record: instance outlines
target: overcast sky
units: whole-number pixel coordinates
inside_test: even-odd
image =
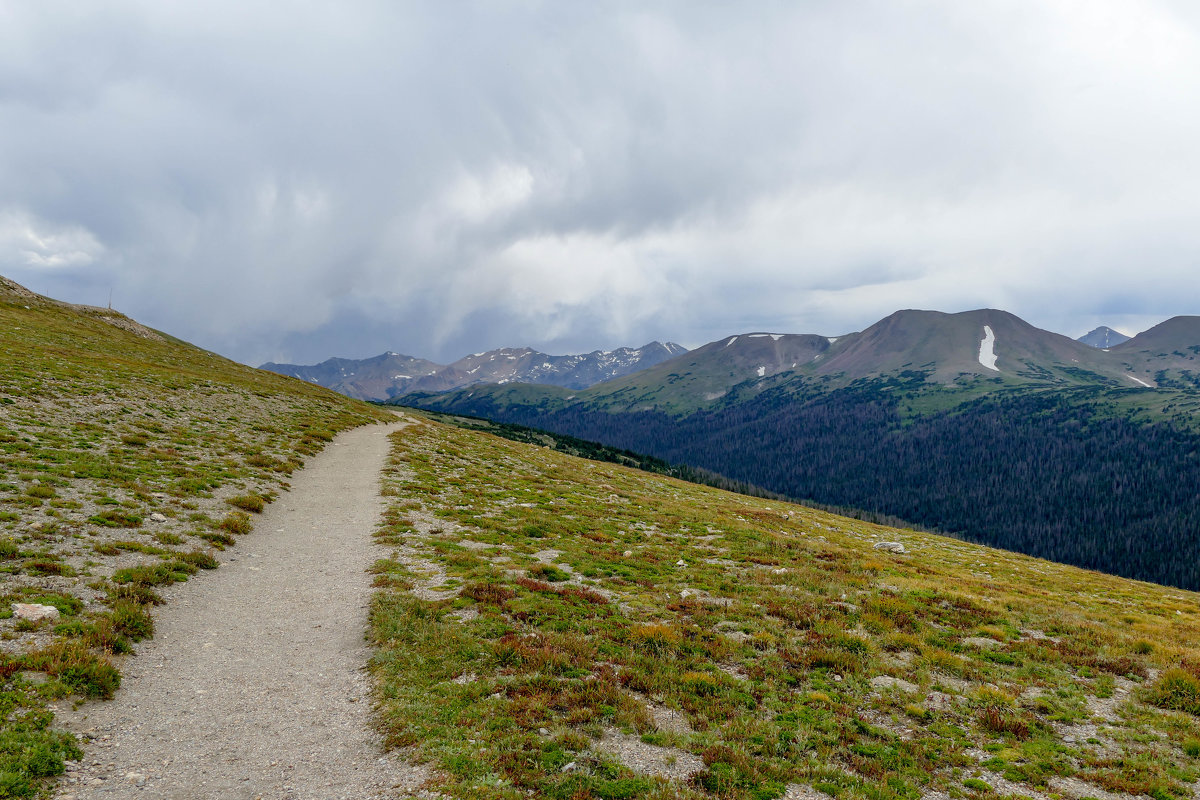
[[[1008,310],[1041,327],[1077,337],[1101,322],[1134,333],[1172,315],[1200,313],[1200,19],[1194,0],[864,0],[752,2],[366,2],[225,2],[0,0],[0,274],[67,301],[112,305],[149,325],[248,363],[370,356],[388,349],[447,362],[471,351],[523,344],[563,354],[670,339],[688,346],[751,330],[834,335],[860,329],[899,308]]]

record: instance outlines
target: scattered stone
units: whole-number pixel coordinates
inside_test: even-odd
[[[692,753],[678,749],[645,744],[638,736],[624,734],[612,728],[605,730],[604,736],[597,744],[597,748],[615,756],[626,766],[637,773],[659,776],[670,779],[685,780],[706,768],[704,761]]]
[[[633,555],[632,551],[630,550],[625,550],[622,555],[627,558]]]
[[[160,512],[154,512],[149,515],[148,520],[159,523],[166,522],[168,518]]]
[[[569,773],[574,771],[578,768],[576,762],[572,761],[562,767],[560,771],[563,773]]]
[[[12,605],[14,617],[33,622],[38,622],[44,620],[57,620],[60,616],[59,610],[53,606],[38,604],[15,603]]]
[[[886,541],[876,542],[872,549],[899,554],[905,554],[906,550],[903,544],[899,542]]]
[[[937,691],[933,691],[926,697],[925,702],[926,706],[932,710],[944,710],[950,708],[954,703],[954,696],[949,694]]]
[[[782,797],[782,800],[827,800],[830,796],[811,787],[805,784],[788,784]]]
[[[908,693],[914,693],[919,691],[919,687],[913,683],[893,677],[880,675],[873,678],[869,682],[871,686],[877,689],[886,689],[895,688]]]

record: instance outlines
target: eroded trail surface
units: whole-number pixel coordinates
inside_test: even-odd
[[[388,451],[387,435],[395,426],[374,425],[343,433],[292,480],[293,488],[258,518],[255,531],[225,553],[223,567],[178,587],[156,616],[157,636],[123,664],[124,683],[115,700],[60,712],[60,725],[92,737],[83,761],[64,777],[58,796],[61,800],[101,798],[227,798],[234,799],[387,798],[407,796],[423,781],[421,772],[384,753],[371,727],[368,676],[362,671],[370,653],[363,638],[371,585],[366,570],[378,556],[371,536],[382,509],[378,480]]]

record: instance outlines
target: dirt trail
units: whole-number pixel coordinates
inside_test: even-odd
[[[384,754],[370,724],[369,684],[363,668],[370,654],[363,637],[371,586],[366,569],[380,555],[370,537],[382,510],[378,479],[388,451],[387,434],[396,428],[376,425],[345,432],[292,478],[293,490],[268,507],[251,534],[225,553],[223,567],[173,589],[168,602],[156,615],[157,635],[123,664],[124,686],[113,701],[60,711],[59,722],[70,730],[96,737],[59,786],[59,800],[131,798],[211,798],[281,800],[408,797],[425,778],[421,771]]]

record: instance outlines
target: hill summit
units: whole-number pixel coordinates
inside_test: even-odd
[[[1076,340],[1090,346],[1103,349],[1127,342],[1131,337],[1106,326],[1099,326]]]

